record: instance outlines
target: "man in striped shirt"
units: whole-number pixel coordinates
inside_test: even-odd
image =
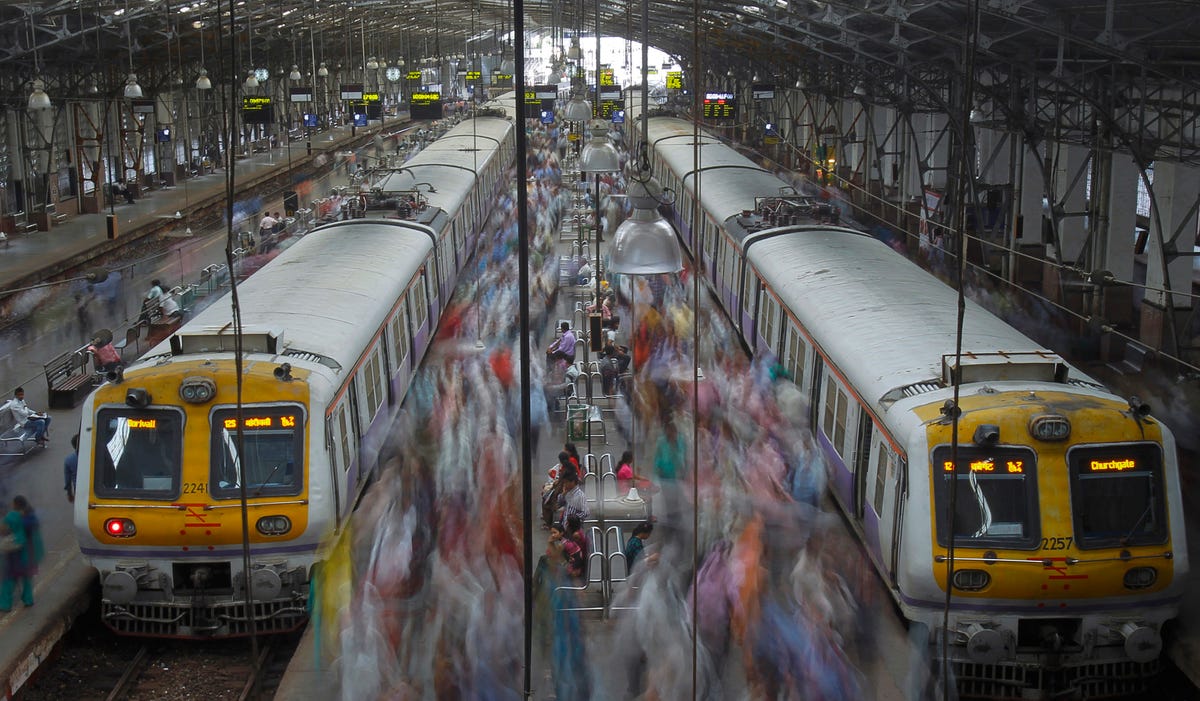
[[[563,484],[563,493],[561,497],[562,511],[560,522],[565,528],[568,518],[573,515],[578,516],[580,523],[587,521],[589,517],[586,495],[580,485],[578,473],[565,470],[560,479]]]

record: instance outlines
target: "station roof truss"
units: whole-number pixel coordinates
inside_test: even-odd
[[[676,58],[695,82],[717,81],[731,74],[746,82],[751,76],[913,112],[951,112],[963,87],[968,41],[973,49],[975,106],[993,126],[1062,141],[1094,142],[1098,134],[1148,162],[1158,158],[1200,162],[1196,133],[1200,102],[1200,16],[1191,0],[745,0],[647,0],[649,43]],[[333,80],[362,68],[368,55],[410,70],[450,56],[511,54],[512,3],[508,0],[59,0],[0,4],[0,98],[15,108],[28,98],[32,78],[42,76],[51,96],[119,95],[128,73],[135,72],[148,95],[193,84],[202,60],[214,82],[238,82],[251,68],[264,67],[280,79],[296,64],[308,82],[324,62]],[[557,33],[595,35],[595,0],[526,1],[525,26],[530,40]],[[601,34],[640,40],[641,1],[606,0],[598,7]],[[973,9],[979,16],[979,32],[971,41],[967,30]]]

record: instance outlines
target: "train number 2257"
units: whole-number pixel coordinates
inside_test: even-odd
[[[1070,548],[1073,543],[1073,537],[1043,537],[1041,540],[1041,550],[1065,550]]]

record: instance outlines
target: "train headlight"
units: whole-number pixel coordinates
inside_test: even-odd
[[[109,536],[117,538],[125,538],[134,536],[137,531],[136,526],[132,520],[127,518],[110,518],[105,521],[104,526],[104,530]]]
[[[260,534],[268,536],[278,536],[283,535],[289,532],[292,526],[290,519],[282,515],[273,515],[259,518],[256,524],[256,528]]]
[[[1070,422],[1066,417],[1059,415],[1039,415],[1031,419],[1028,428],[1029,432],[1035,439],[1043,441],[1064,441],[1070,436],[1071,430]]]
[[[191,376],[183,379],[179,389],[179,396],[185,402],[196,404],[208,403],[214,398],[216,389],[215,383],[207,377]]]
[[[1157,570],[1152,567],[1136,567],[1128,570],[1124,576],[1124,586],[1128,589],[1135,590],[1148,588],[1156,582],[1157,578]]]
[[[953,586],[959,590],[968,591],[978,591],[987,587],[990,583],[990,576],[985,570],[971,569],[961,569],[954,572],[952,580]]]

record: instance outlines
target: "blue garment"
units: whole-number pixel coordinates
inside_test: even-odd
[[[75,493],[75,487],[77,475],[78,452],[68,455],[64,460],[64,490],[67,491],[69,497],[73,497]]]
[[[627,571],[631,571],[635,562],[644,549],[644,542],[639,536],[631,536],[626,545],[624,551]]]
[[[18,582],[22,585],[21,600],[27,606],[33,606],[33,577],[36,572],[36,567],[44,555],[44,551],[38,518],[31,509],[27,514],[13,509],[4,517],[3,522],[21,547],[17,550],[6,554],[3,580],[0,584],[0,610],[5,611],[11,610],[16,586]]]

